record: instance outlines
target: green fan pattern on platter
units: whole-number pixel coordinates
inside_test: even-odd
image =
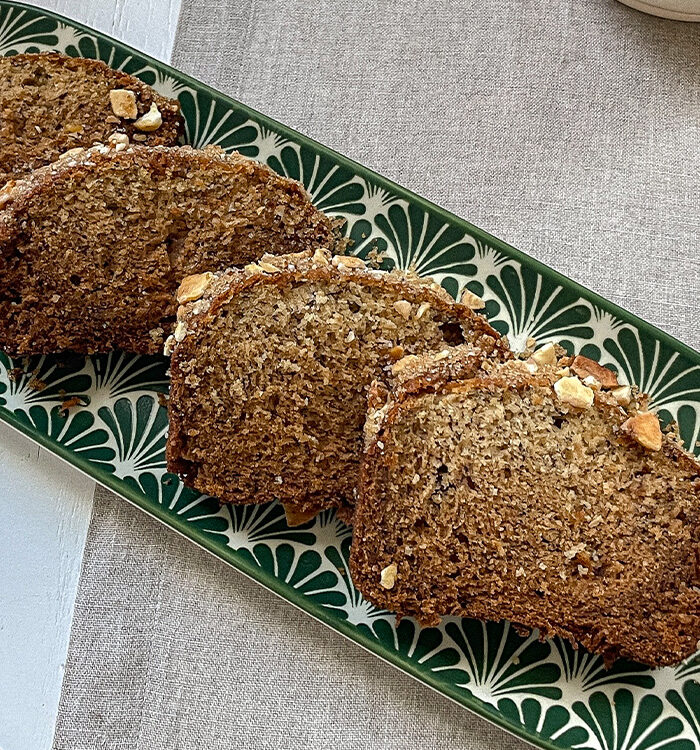
[[[394,616],[371,605],[354,588],[348,572],[350,530],[329,511],[300,527],[288,528],[280,505],[221,507],[215,499],[191,491],[165,470],[166,412],[160,396],[168,390],[166,359],[114,353],[87,358],[39,357],[19,362],[0,354],[0,417],[131,501],[335,629],[463,705],[538,745],[597,750],[691,750],[700,746],[700,653],[676,668],[653,670],[622,660],[606,671],[601,658],[557,639],[544,642],[517,634],[509,624],[445,618],[439,627],[421,629],[409,618],[396,625]],[[343,218],[355,252],[364,257],[374,248],[385,254],[387,264],[432,276],[455,297],[466,287],[483,297],[490,322],[518,348],[531,336],[540,342],[555,341],[615,368],[621,381],[640,384],[664,419],[677,421],[684,444],[694,451],[700,435],[700,356],[481,231],[307,139],[105,36],[40,10],[0,1],[0,55],[53,50],[99,59],[143,79],[165,95],[179,98],[186,121],[186,141],[196,146],[215,145],[242,152],[303,183],[321,210]],[[69,398],[78,403],[65,411],[61,407]]]

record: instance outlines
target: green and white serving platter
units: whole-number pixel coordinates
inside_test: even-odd
[[[280,505],[220,507],[218,501],[185,488],[164,466],[167,414],[158,396],[168,390],[166,359],[118,353],[68,361],[46,356],[20,364],[0,353],[0,418],[91,477],[333,629],[446,696],[518,736],[544,748],[583,748],[595,750],[691,750],[700,746],[700,652],[676,668],[653,670],[622,660],[607,672],[600,658],[557,639],[540,643],[536,634],[523,639],[507,624],[446,618],[440,627],[421,629],[409,619],[396,626],[393,615],[372,606],[356,591],[348,575],[350,531],[329,511],[301,527],[288,528]],[[420,274],[432,276],[455,296],[465,285],[486,300],[486,315],[516,348],[532,336],[540,342],[554,340],[616,369],[621,381],[639,383],[663,418],[676,420],[686,446],[695,450],[700,431],[700,354],[486,233],[348,159],[171,68],[104,35],[52,13],[0,0],[0,55],[52,50],[100,60],[141,78],[164,95],[179,98],[186,119],[186,141],[198,147],[213,144],[251,156],[304,183],[319,208],[344,219],[356,253],[363,255],[376,246],[401,269],[415,264]],[[82,404],[62,414],[61,403],[76,395]],[[14,368],[21,365],[29,374],[15,378]]]

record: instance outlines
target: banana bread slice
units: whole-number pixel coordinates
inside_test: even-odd
[[[52,162],[64,151],[79,146],[88,147],[97,142],[106,142],[112,134],[121,133],[150,145],[177,145],[183,130],[183,122],[178,102],[161,96],[140,80],[123,72],[111,69],[101,61],[71,57],[57,53],[21,54],[0,58],[0,186],[10,179],[17,179],[40,167]]]
[[[368,269],[358,257],[332,256],[320,250],[281,257],[272,255],[241,270],[229,270],[211,279],[202,276],[184,280],[179,299],[188,301],[178,313],[172,360],[167,455],[169,470],[180,474],[188,485],[233,504],[258,503],[280,498],[285,504],[290,522],[299,522],[325,508],[340,507],[347,517],[354,501],[369,385],[403,353],[422,353],[467,341],[491,356],[505,356],[505,345],[485,320],[436,285],[409,274]]]
[[[0,347],[12,355],[48,353],[66,350],[89,353],[122,349],[139,353],[160,352],[174,321],[176,309],[175,292],[184,276],[208,269],[215,270],[252,261],[272,247],[281,252],[336,243],[335,223],[314,207],[300,183],[279,176],[266,166],[235,153],[228,155],[216,148],[199,149],[135,146],[124,148],[102,146],[70,153],[0,192],[0,286]]]
[[[700,634],[700,466],[671,435],[661,433],[657,416],[645,410],[645,402],[627,387],[617,388],[614,373],[608,370],[610,390],[602,388],[600,378],[587,376],[586,385],[574,373],[600,366],[582,357],[553,364],[515,361],[492,365],[487,361],[473,378],[473,355],[466,353],[461,369],[429,359],[416,363],[386,390],[387,397],[370,411],[351,553],[353,583],[374,604],[433,626],[446,614],[496,621],[508,618],[521,630],[538,628],[541,637],[562,636],[603,655],[608,663],[621,656],[655,666],[677,663],[695,652]]]

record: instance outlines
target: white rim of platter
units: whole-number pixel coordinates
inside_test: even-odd
[[[679,21],[700,22],[700,0],[653,0],[649,1],[643,0],[619,0],[624,4],[635,9],[646,13],[665,18]]]

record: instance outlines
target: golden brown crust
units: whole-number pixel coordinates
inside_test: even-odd
[[[184,131],[184,123],[178,102],[162,96],[142,81],[124,72],[111,69],[101,61],[70,57],[59,53],[49,52],[37,54],[21,54],[0,58],[0,74],[3,84],[0,94],[0,184],[25,176],[31,171],[54,161],[63,152],[74,147],[89,147],[95,142],[105,142],[114,133],[124,133],[130,138],[136,136],[145,145],[177,145]],[[140,130],[134,125],[136,118],[116,117],[110,102],[110,90],[133,91],[137,116],[145,115],[154,104],[160,112],[162,124],[151,132]]]
[[[177,317],[193,329],[205,325],[217,316],[220,310],[227,302],[247,289],[262,284],[272,284],[279,287],[288,286],[298,281],[327,282],[336,279],[344,279],[357,281],[368,287],[390,288],[398,295],[411,296],[411,301],[417,304],[426,303],[458,320],[468,322],[470,327],[480,332],[489,342],[489,348],[501,352],[505,357],[509,354],[504,341],[486,319],[465,305],[455,301],[444,289],[434,282],[416,275],[396,270],[388,272],[367,267],[364,263],[356,266],[354,256],[337,256],[332,259],[316,260],[312,252],[307,251],[285,256],[262,256],[261,262],[275,266],[275,271],[266,271],[256,262],[244,268],[232,268],[213,275],[199,300],[181,307]]]
[[[356,510],[351,566],[354,583],[375,604],[433,625],[445,614],[495,620],[507,618],[523,629],[539,628],[543,637],[562,635],[604,655],[608,663],[621,655],[655,666],[676,663],[694,652],[700,633],[700,463],[683,449],[674,435],[665,434],[659,452],[643,447],[623,427],[645,401],[637,398],[627,410],[606,390],[596,390],[590,410],[573,408],[557,400],[553,386],[563,376],[557,365],[529,372],[524,362],[482,366],[475,377],[459,380],[412,377],[406,385],[398,382],[371,410]],[[588,496],[573,489],[563,493],[572,515],[550,501],[546,494],[559,492],[545,473],[537,477],[516,464],[501,465],[485,458],[486,478],[475,467],[488,450],[491,423],[480,431],[478,448],[467,463],[475,491],[455,485],[440,491],[438,505],[406,495],[405,505],[390,489],[396,472],[411,471],[406,452],[414,415],[420,414],[421,431],[429,430],[429,415],[441,404],[447,413],[461,414],[460,404],[473,404],[475,419],[484,419],[481,401],[498,411],[506,402],[510,418],[524,424],[530,415],[543,435],[549,435],[548,420],[563,424],[564,451],[576,445],[586,420],[591,416],[591,447],[603,441],[609,447],[602,453],[593,448],[572,455],[572,461],[581,461],[581,487],[587,486],[587,474],[609,478],[611,494],[601,493],[594,481]],[[444,541],[433,530],[449,517],[463,519]],[[389,564],[397,566],[396,582],[389,589],[380,582],[380,574]],[[536,455],[536,441],[524,425],[516,444],[531,445],[531,455]],[[424,436],[416,447],[424,467],[432,454]],[[504,448],[496,441],[493,455],[521,455],[518,448]],[[518,471],[532,492],[532,507],[516,478]],[[569,488],[572,466],[565,462],[561,485]],[[456,500],[470,505],[444,515]],[[406,556],[401,545],[428,551]],[[457,438],[444,449],[451,455],[458,453]],[[400,520],[420,506],[416,520]],[[558,464],[555,450],[549,452],[554,472]],[[416,492],[431,480],[420,476]],[[607,454],[615,463],[605,475]],[[427,528],[409,537],[407,528]],[[537,408],[555,416],[537,417]],[[573,527],[556,525],[568,517]],[[488,512],[482,515],[480,502],[487,502]],[[563,545],[561,559],[556,556],[558,545]],[[501,519],[494,527],[489,519]]]
[[[572,358],[564,357],[553,367],[539,367],[534,373],[527,369],[526,363],[520,360],[502,362],[497,359],[485,359],[467,347],[456,347],[444,357],[430,354],[416,359],[415,368],[407,378],[405,371],[401,371],[390,380],[392,388],[387,394],[385,412],[381,427],[389,427],[403,408],[409,409],[423,395],[429,393],[467,393],[480,389],[512,389],[521,390],[535,387],[550,388],[562,377],[562,366],[568,366]],[[646,406],[647,394],[638,394],[633,402],[624,408],[605,389],[594,391],[594,403],[619,429],[621,439],[633,444],[634,440],[624,428],[624,424],[630,417],[643,412],[641,406]],[[684,449],[675,432],[665,432],[663,436],[662,451],[689,470],[700,470],[698,459]],[[614,372],[595,363],[601,370],[605,369],[613,376],[606,380],[608,389],[619,386]],[[591,360],[579,356],[572,360],[581,363],[581,359]],[[590,374],[589,369],[584,372],[584,377]],[[505,360],[511,359],[506,353]]]

